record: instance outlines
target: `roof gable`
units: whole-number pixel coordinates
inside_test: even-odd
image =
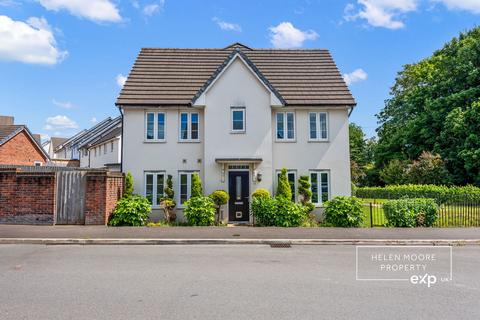
[[[0,125],[0,147],[9,141],[22,132],[25,132],[27,136],[32,143],[39,151],[44,156],[46,160],[50,160],[49,156],[44,149],[41,144],[34,136],[26,126],[22,125]]]
[[[253,73],[253,74],[266,89],[270,92],[270,97],[271,105],[276,106],[281,106],[285,105],[285,100],[258,69],[255,65],[239,48],[235,48],[227,58],[204,84],[194,96],[191,102],[192,105],[197,106],[199,105],[204,106],[205,104],[205,95],[208,90],[215,85],[215,83],[234,61],[238,59],[243,62],[249,71]]]

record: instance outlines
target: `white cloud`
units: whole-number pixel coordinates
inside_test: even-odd
[[[122,18],[115,4],[108,0],[87,0],[89,1],[81,0],[38,0],[40,4],[48,10],[55,11],[66,10],[75,16],[88,19],[97,22],[121,22]]]
[[[314,40],[318,38],[318,34],[313,30],[309,30],[303,31],[296,28],[289,22],[283,22],[278,25],[274,27],[269,27],[270,33],[270,41],[275,48],[294,48],[301,47],[306,40]]]
[[[0,6],[6,7],[10,7],[19,6],[22,4],[20,2],[12,0],[0,0]]]
[[[68,101],[64,102],[58,101],[56,99],[52,99],[52,103],[57,106],[65,109],[69,109],[73,108],[73,104],[72,103]]]
[[[117,85],[121,88],[125,85],[127,78],[127,77],[122,74],[118,74],[116,78]]]
[[[345,8],[344,19],[348,21],[354,21],[358,19],[365,19],[369,25],[376,27],[382,27],[390,29],[399,29],[404,27],[405,25],[401,19],[403,14],[417,10],[419,0],[357,0],[357,3],[360,8],[350,3]]]
[[[448,9],[453,10],[461,10],[470,11],[477,14],[480,14],[480,1],[478,0],[433,0],[431,1],[436,2],[443,3]]]
[[[212,18],[212,19],[220,28],[220,29],[228,31],[232,31],[241,32],[242,30],[241,26],[239,24],[223,21],[216,17]]]
[[[162,11],[163,11],[165,4],[165,0],[160,0],[148,3],[144,5],[141,4],[140,1],[136,0],[131,0],[131,4],[135,9],[140,10],[143,15],[147,17],[150,17]]]
[[[94,124],[95,123],[99,122],[98,121],[96,117],[92,117],[90,121],[90,122]]]
[[[14,61],[18,61],[26,63],[54,65],[64,59],[67,55],[67,51],[61,51],[57,46],[55,38],[47,20],[43,18],[31,17],[25,22],[13,20],[7,16],[0,15],[0,60]]]
[[[78,128],[78,127],[77,123],[66,116],[64,115],[59,115],[52,117],[48,117],[46,120],[46,124],[44,127],[45,130],[50,130],[69,129],[74,129]]]
[[[353,83],[361,81],[366,80],[368,76],[366,72],[362,69],[359,68],[350,73],[342,75],[347,85],[349,85]]]

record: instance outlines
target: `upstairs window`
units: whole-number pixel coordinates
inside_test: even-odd
[[[320,205],[329,200],[330,194],[330,180],[329,171],[310,171],[310,177],[312,196],[312,203]]]
[[[309,112],[309,140],[316,141],[324,141],[328,140],[328,121],[326,112]]]
[[[295,140],[295,112],[277,112],[276,115],[276,141],[291,141]]]
[[[160,206],[161,199],[164,197],[165,177],[165,173],[151,172],[145,172],[145,196],[148,200],[152,206]]]
[[[195,113],[181,112],[180,115],[180,130],[179,135],[180,133],[179,141],[199,141],[199,114]]]
[[[146,126],[145,139],[148,141],[165,141],[165,113],[161,112],[157,113],[153,112],[146,112]]]
[[[231,132],[236,133],[243,133],[246,131],[245,120],[245,108],[243,107],[231,107]]]

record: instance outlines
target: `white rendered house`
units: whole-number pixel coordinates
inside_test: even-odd
[[[328,50],[299,50],[255,49],[236,43],[223,49],[142,49],[116,103],[123,116],[122,170],[133,174],[135,192],[147,196],[152,202],[152,219],[160,218],[162,214],[159,205],[167,175],[172,175],[176,199],[180,217],[182,205],[190,196],[191,175],[196,171],[200,174],[206,195],[220,188],[230,193],[230,201],[223,211],[223,219],[230,222],[247,222],[251,220],[249,209],[251,193],[258,188],[266,188],[273,194],[276,189],[278,172],[286,167],[297,197],[297,180],[302,175],[309,175],[312,184],[313,200],[319,208],[328,199],[337,195],[351,195],[348,128],[348,115],[356,104]]]

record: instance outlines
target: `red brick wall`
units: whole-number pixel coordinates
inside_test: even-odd
[[[93,173],[87,175],[86,196],[85,225],[104,225],[108,223],[109,218],[115,207],[117,200],[120,199],[123,193],[123,175],[120,173]]]
[[[33,224],[53,224],[53,220],[55,211],[55,173],[51,172],[31,173],[26,172],[20,173],[15,170],[7,170],[0,172],[0,223]]]
[[[0,224],[54,224],[56,205],[56,185],[55,172],[23,172],[18,169],[0,169]],[[117,201],[123,195],[123,174],[101,171],[87,172],[85,196],[85,225],[105,225],[113,211]]]
[[[42,162],[42,166],[46,163],[47,159],[46,158],[36,145],[29,137],[25,131],[22,131],[14,137],[1,146],[0,147],[0,164],[23,165],[31,166],[36,161]]]

